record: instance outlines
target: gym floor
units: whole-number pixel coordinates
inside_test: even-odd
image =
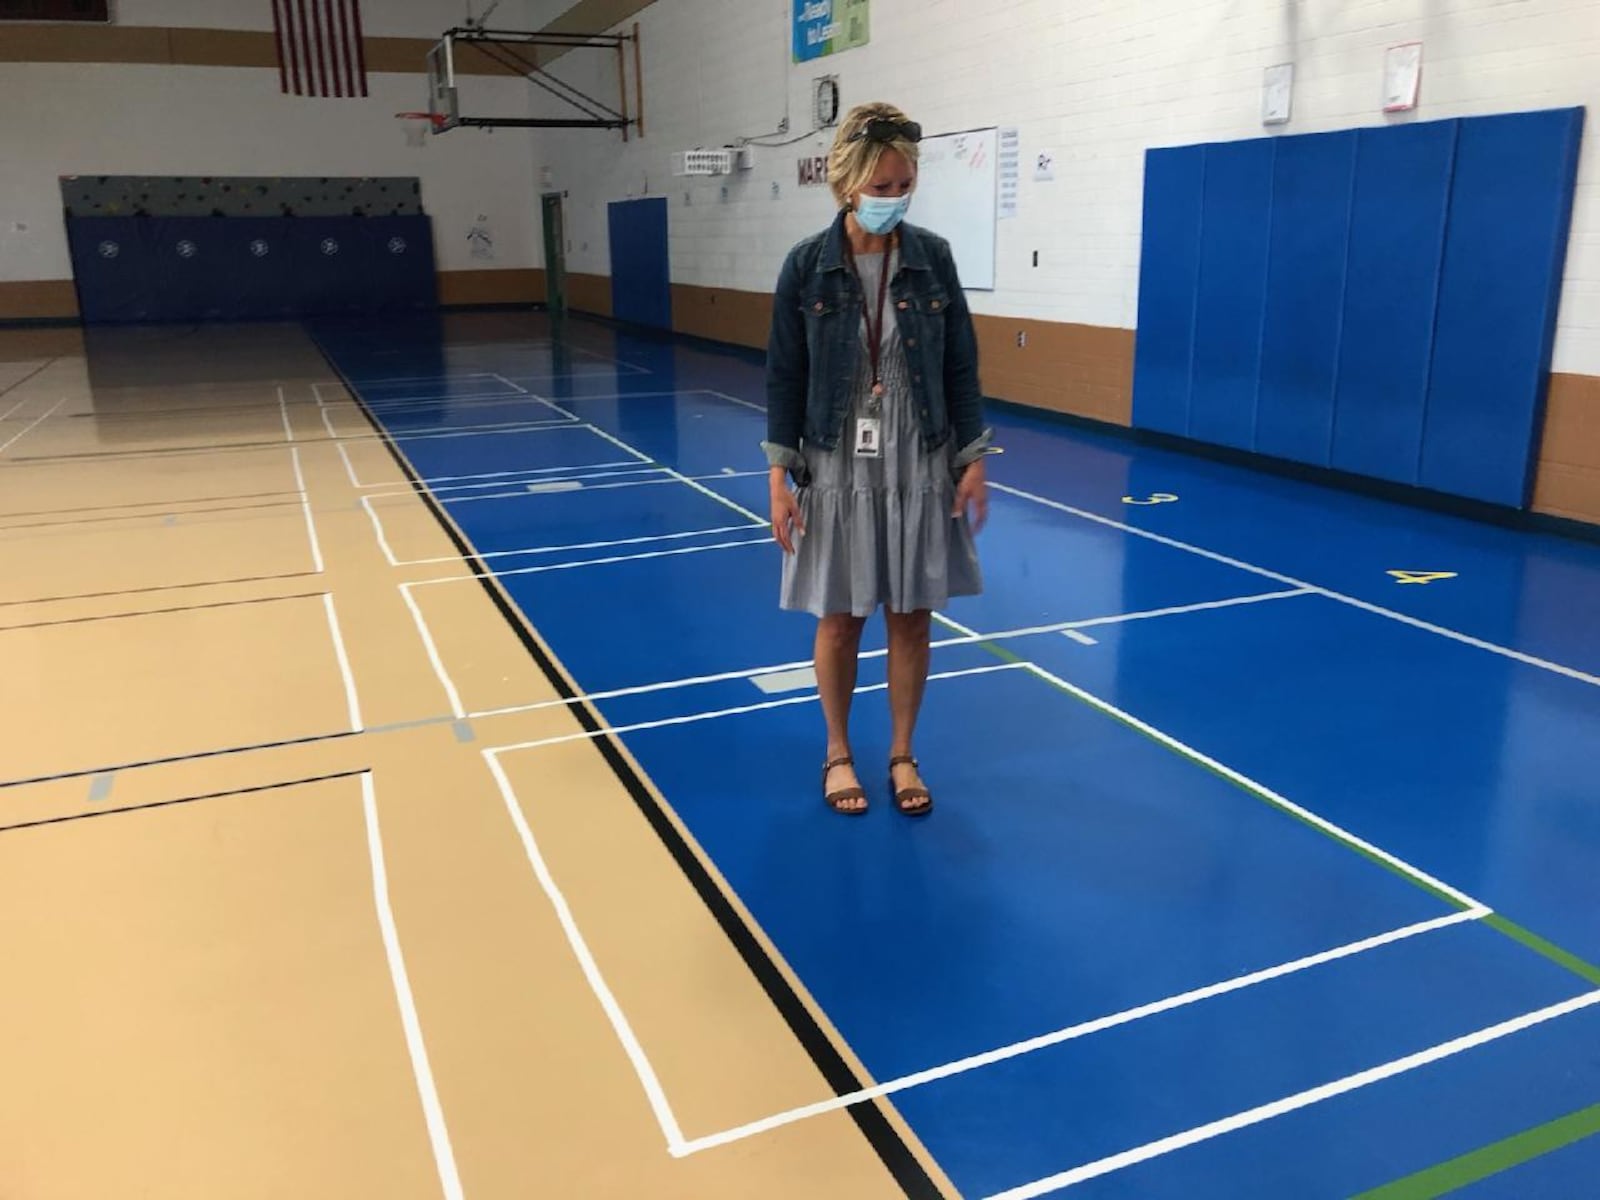
[[[8,1200],[108,1197],[1008,1197],[1588,1197],[1600,1166],[1600,545],[1482,524],[1203,460],[997,407],[985,592],[940,614],[918,751],[938,809],[913,823],[888,803],[882,622],[869,624],[855,729],[871,814],[847,821],[823,807],[809,618],[777,610],[779,554],[766,529],[761,367],[749,356],[536,313],[371,321],[0,333],[0,723],[1,1194]]]

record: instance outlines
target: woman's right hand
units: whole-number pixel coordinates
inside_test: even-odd
[[[771,516],[774,538],[787,554],[795,554],[795,535],[805,533],[798,497],[787,487],[786,472],[774,468],[770,481],[771,505]]]

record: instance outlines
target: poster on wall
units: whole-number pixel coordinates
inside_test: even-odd
[[[1422,54],[1422,43],[1414,42],[1390,47],[1385,56],[1383,111],[1390,113],[1409,111],[1417,107],[1419,95]]]
[[[869,12],[870,0],[792,0],[793,22],[793,60],[798,64],[867,45],[870,32]]]
[[[997,210],[997,219],[1004,220],[1017,218],[1019,209],[1019,196],[1021,169],[1020,154],[1020,130],[1015,127],[1004,127],[999,132],[999,196]]]

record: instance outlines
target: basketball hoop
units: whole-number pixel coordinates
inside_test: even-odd
[[[444,115],[420,111],[395,113],[396,118],[404,122],[406,145],[413,147],[421,147],[430,131],[437,133],[444,123]]]

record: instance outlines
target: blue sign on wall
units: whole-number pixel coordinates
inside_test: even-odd
[[[869,11],[870,0],[793,0],[793,59],[797,64],[868,44],[870,32]]]

